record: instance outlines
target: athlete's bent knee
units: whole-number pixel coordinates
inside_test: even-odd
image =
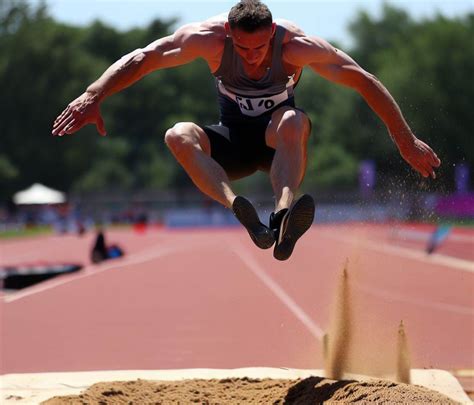
[[[294,109],[289,109],[284,111],[279,125],[290,126],[293,131],[300,133],[307,134],[309,127],[309,123],[308,119],[304,113],[298,110]]]
[[[198,149],[203,151],[208,154],[210,150],[209,141],[202,129],[193,123],[177,123],[174,127],[170,128],[165,134],[165,142],[168,147],[177,158],[186,156],[190,153],[194,152]]]
[[[186,123],[179,123],[166,131],[164,139],[167,146],[172,151],[174,155],[182,155],[193,143],[192,135],[190,133],[190,126]]]
[[[281,142],[284,144],[291,145],[295,143],[306,143],[309,136],[309,121],[303,112],[294,109],[290,109],[283,112],[278,127],[276,136],[277,142]]]

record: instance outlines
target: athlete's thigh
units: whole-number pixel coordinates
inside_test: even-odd
[[[284,117],[286,112],[293,111],[295,114],[295,118],[301,119],[301,123],[303,124],[303,131],[310,133],[311,127],[311,121],[303,110],[296,107],[288,106],[283,106],[278,109],[272,113],[271,119],[267,127],[265,135],[265,140],[267,145],[272,148],[276,149],[277,139],[277,132],[280,125]]]

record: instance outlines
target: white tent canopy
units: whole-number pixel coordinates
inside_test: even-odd
[[[14,194],[13,199],[14,203],[18,205],[37,204],[53,204],[64,203],[66,199],[65,193],[49,188],[39,183],[35,183],[27,189],[20,191]]]

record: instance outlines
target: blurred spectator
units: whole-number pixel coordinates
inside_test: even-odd
[[[105,236],[103,231],[99,229],[93,248],[91,252],[91,261],[96,264],[106,260],[120,257],[124,255],[124,253],[121,247],[115,244],[107,247],[105,240]]]

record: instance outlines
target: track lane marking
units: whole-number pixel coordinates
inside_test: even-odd
[[[321,236],[334,240],[350,244],[356,244],[368,249],[383,253],[416,260],[420,261],[424,263],[450,267],[457,270],[465,271],[470,273],[474,273],[474,262],[440,254],[434,254],[428,255],[424,252],[402,247],[389,245],[385,243],[375,243],[371,241],[351,236],[343,236],[326,231],[321,233]]]
[[[407,239],[420,241],[425,242],[429,241],[434,231],[425,231],[415,230],[403,228],[395,228],[391,230],[390,236],[403,240],[407,240]],[[451,233],[448,237],[450,242],[461,243],[474,243],[474,237],[462,234],[452,233],[455,231],[451,231]]]
[[[52,280],[48,283],[43,285],[32,286],[25,291],[3,295],[3,300],[6,304],[14,302],[32,295],[40,293],[84,278],[104,272],[108,270],[115,269],[146,262],[150,260],[170,254],[184,249],[181,247],[167,247],[159,249],[155,248],[146,250],[124,258],[121,262],[112,262],[103,264],[99,269],[96,265],[91,265],[85,266],[80,274],[76,274],[72,273],[68,278]]]
[[[236,242],[231,249],[244,263],[263,283],[293,314],[308,329],[311,334],[319,340],[323,340],[324,332],[321,327],[315,323],[297,303],[267,274],[263,268],[240,242]]]
[[[386,300],[391,300],[409,304],[412,304],[433,309],[452,312],[463,315],[474,316],[474,308],[442,303],[438,302],[434,302],[426,301],[422,299],[418,299],[407,297],[401,294],[394,293],[387,290],[382,290],[378,288],[374,289],[361,283],[352,281],[352,283],[357,290],[361,291]]]
[[[31,260],[35,260],[38,255],[38,253],[42,253],[43,249],[38,248],[38,249],[31,251],[30,252],[14,256],[12,260],[12,258],[8,258],[4,265],[9,265],[12,263],[18,262],[18,261],[27,259],[31,258]]]
[[[55,235],[41,237],[41,239],[32,240],[28,240],[12,241],[2,242],[3,246],[2,259],[5,263],[3,264],[6,265],[10,262],[15,262],[19,260],[24,260],[30,258],[30,257],[37,260],[37,254],[43,252],[45,243],[54,243],[61,238]],[[19,248],[23,251],[18,254],[11,254],[12,248],[15,249]],[[27,253],[23,252],[27,249]]]

